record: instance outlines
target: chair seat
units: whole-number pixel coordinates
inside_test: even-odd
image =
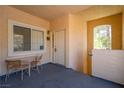
[[[29,67],[29,64],[21,64],[20,69],[25,69]]]
[[[31,65],[35,65],[40,62],[38,61],[33,61],[32,60]]]
[[[29,64],[21,64],[21,67],[25,67],[29,66]]]

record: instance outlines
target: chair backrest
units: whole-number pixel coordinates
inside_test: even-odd
[[[36,56],[35,61],[40,61],[42,59],[43,55],[39,55],[41,56]]]
[[[39,61],[41,60],[43,56],[41,54],[38,58],[38,62]]]

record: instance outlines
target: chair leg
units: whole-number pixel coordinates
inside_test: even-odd
[[[7,70],[6,76],[5,79],[5,83],[8,79],[9,75],[9,71]]]
[[[23,80],[23,70],[21,70],[21,80]]]
[[[14,72],[16,73],[17,76],[18,71]]]
[[[29,65],[28,72],[29,78],[31,75],[31,66]]]
[[[36,66],[38,73],[40,73],[38,65]]]
[[[6,73],[5,82],[6,82],[8,78],[8,75]]]

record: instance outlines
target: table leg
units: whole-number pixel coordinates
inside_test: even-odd
[[[6,82],[9,76],[9,70],[7,69],[5,80]]]

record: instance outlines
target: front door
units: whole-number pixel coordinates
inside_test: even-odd
[[[65,67],[65,31],[63,30],[59,30],[61,31],[55,31],[54,34],[54,63],[61,64],[59,65],[64,65]]]
[[[98,19],[90,21],[87,22],[87,32],[88,30],[87,35],[87,73],[90,75],[92,75],[92,56],[93,58],[92,50],[95,49],[121,49],[122,47],[122,13],[121,13],[114,15]]]

